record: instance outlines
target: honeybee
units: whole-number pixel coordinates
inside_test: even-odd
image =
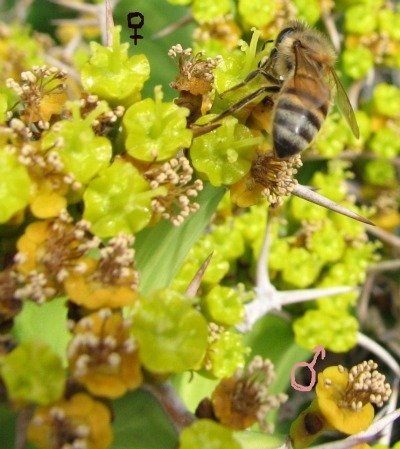
[[[336,93],[336,102],[355,136],[359,138],[359,131],[354,112],[346,93],[334,69],[336,55],[326,37],[318,31],[308,27],[300,21],[293,21],[277,35],[275,45],[267,59],[255,70],[249,74],[243,82],[235,86],[231,90],[241,87],[258,75],[262,75],[269,83],[246,97],[212,120],[214,122],[252,102],[258,97],[267,93],[273,101],[272,118],[272,132],[273,148],[275,156],[282,159],[292,156],[301,152],[309,146],[316,136],[327,115],[331,101],[333,89]]]

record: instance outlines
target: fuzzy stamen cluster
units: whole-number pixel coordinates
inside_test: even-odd
[[[285,160],[276,159],[272,154],[260,154],[253,163],[251,169],[251,176],[255,182],[265,187],[262,193],[271,205],[278,205],[282,203],[284,197],[290,194],[298,183],[294,176],[302,165],[301,157],[298,155],[293,156]]]
[[[98,135],[105,135],[109,133],[119,118],[120,119],[123,115],[126,109],[121,105],[117,105],[114,109],[106,111],[100,115],[91,123],[93,131]],[[84,94],[80,101],[81,105],[81,114],[82,118],[86,117],[89,113],[96,109],[100,103],[98,96],[91,94]]]
[[[233,409],[243,414],[256,416],[258,422],[264,431],[270,432],[272,429],[270,425],[266,423],[266,416],[272,409],[276,409],[287,400],[286,394],[271,395],[268,390],[275,377],[274,367],[271,361],[267,359],[263,360],[261,356],[256,356],[248,366],[244,369],[238,369],[233,378],[237,381],[233,397]]]
[[[53,93],[62,93],[66,88],[66,82],[67,72],[56,67],[49,67],[45,66],[35,66],[29,71],[25,71],[21,73],[21,82],[19,83],[10,77],[6,82],[7,87],[11,88],[20,98],[23,105],[24,109],[21,115],[28,123],[35,123],[40,130],[44,130],[48,129],[50,125],[48,121],[43,118],[41,107],[44,96]]]
[[[193,174],[193,170],[188,159],[182,156],[182,157],[172,159],[159,166],[150,168],[144,175],[149,182],[152,189],[156,189],[161,186],[166,186],[169,192],[165,195],[155,197],[152,201],[152,207],[155,213],[159,214],[165,219],[171,221],[173,225],[177,226],[181,225],[188,216],[199,209],[199,204],[195,202],[191,202],[191,199],[197,197],[199,192],[203,189],[203,185],[202,181],[198,179],[190,184]]]
[[[78,322],[79,330],[75,331],[75,335],[68,348],[67,355],[72,365],[71,368],[75,377],[80,378],[87,376],[91,371],[119,372],[122,359],[124,355],[133,353],[136,349],[136,343],[134,339],[130,334],[129,330],[132,324],[130,320],[121,318],[119,326],[110,333],[107,329],[107,321],[112,315],[111,309],[100,309],[97,313],[98,317],[102,322],[100,331],[96,330],[95,322],[92,317],[85,317]]]
[[[372,359],[361,363],[352,367],[349,372],[349,380],[346,390],[339,403],[339,406],[345,408],[350,408],[354,410],[360,410],[365,404],[370,403],[375,404],[379,407],[383,406],[384,403],[387,402],[391,394],[391,388],[389,383],[385,382],[385,376],[377,371],[378,365]],[[339,371],[344,372],[344,368],[339,365]]]

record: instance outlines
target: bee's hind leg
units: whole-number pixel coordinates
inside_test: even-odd
[[[276,84],[277,86],[280,82],[278,79],[271,75],[267,72],[265,70],[263,67],[259,67],[248,74],[248,76],[241,82],[237,84],[225,91],[220,94],[221,97],[227,94],[228,93],[238,89],[244,86],[252,80],[259,74],[275,85]]]

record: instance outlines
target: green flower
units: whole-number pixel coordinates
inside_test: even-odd
[[[318,345],[322,345],[327,349],[334,352],[346,352],[355,346],[357,339],[358,323],[356,319],[344,311],[339,311],[328,313],[328,310],[309,310],[300,318],[294,321],[293,328],[297,344],[311,350]]]
[[[62,395],[64,391],[66,376],[63,368],[61,359],[51,348],[44,344],[39,342],[23,342],[15,349],[3,357],[0,368],[0,373],[7,389],[7,394],[10,400],[21,404],[32,403],[44,405],[57,401]]]
[[[145,55],[136,55],[129,57],[128,54],[129,43],[120,44],[120,35],[121,27],[118,26],[113,29],[113,43],[111,47],[105,47],[95,42],[91,42],[92,57],[83,66],[81,70],[82,84],[87,91],[113,103],[122,102],[126,104],[130,104],[139,98],[139,94],[145,81],[149,78],[150,72],[149,63]]]
[[[193,0],[192,11],[194,19],[198,22],[207,22],[211,21],[217,17],[221,17],[231,12],[231,4],[230,0],[220,0],[216,1],[212,0]]]
[[[372,137],[368,144],[372,151],[378,156],[382,158],[393,158],[400,154],[400,133],[390,128],[385,127],[378,130]]]
[[[211,365],[210,370],[213,375],[218,378],[224,378],[232,376],[238,368],[242,368],[245,364],[245,360],[250,350],[244,343],[242,334],[231,331],[225,331],[213,342],[210,345],[207,352],[207,356]]]
[[[249,27],[263,28],[264,27],[274,20],[277,8],[275,2],[271,2],[263,0],[254,0],[250,1],[246,0],[239,0],[239,6],[238,4],[239,13]]]
[[[73,174],[76,180],[82,183],[87,183],[103,168],[107,167],[112,155],[112,147],[110,142],[106,137],[96,136],[92,128],[93,121],[100,115],[109,109],[105,102],[101,103],[83,119],[80,114],[80,105],[78,101],[68,103],[72,111],[72,118],[67,120],[63,120],[56,122],[50,130],[46,133],[42,139],[42,149],[47,150],[56,149],[64,165],[64,172]]]
[[[252,160],[255,156],[256,146],[262,141],[262,137],[254,137],[249,128],[243,125],[239,124],[237,119],[233,117],[227,117],[221,122],[221,126],[211,132],[198,137],[194,141],[190,150],[191,159],[196,170],[205,174],[213,186],[228,185],[233,184],[241,179],[250,169]]]
[[[387,160],[377,159],[370,161],[366,162],[363,173],[363,176],[366,181],[372,184],[377,186],[388,187],[395,186],[397,183],[396,170],[392,163]]]
[[[378,17],[376,8],[370,8],[366,5],[356,5],[347,9],[345,13],[345,24],[344,28],[347,33],[352,33],[365,35],[370,34],[376,29],[378,23],[377,19]]]
[[[308,251],[304,248],[296,248],[291,248],[287,255],[287,260],[291,262],[286,264],[282,271],[282,276],[284,281],[299,288],[304,288],[310,286],[315,281],[319,274],[322,267],[322,263],[319,257],[315,254]]]
[[[375,88],[373,93],[372,102],[372,109],[379,114],[388,117],[398,117],[400,114],[400,90],[398,87],[384,83],[379,83]]]
[[[343,68],[345,73],[349,76],[354,79],[360,79],[367,75],[367,74],[374,64],[373,54],[368,48],[360,46],[353,48],[346,48],[342,54]]]
[[[321,6],[319,0],[293,0],[294,5],[297,7],[297,12],[298,18],[304,20],[310,25],[312,25],[316,23],[320,17],[321,13]]]
[[[177,373],[192,369],[199,368],[206,351],[208,330],[206,321],[202,314],[193,308],[190,302],[183,294],[170,290],[158,290],[148,297],[141,297],[134,312],[132,331],[139,343],[141,360],[144,366],[149,370],[156,373]]]
[[[202,309],[212,322],[225,326],[233,326],[241,322],[244,316],[244,309],[242,300],[239,292],[229,287],[217,285],[212,288],[202,300]]]
[[[145,227],[149,222],[152,214],[151,205],[151,199],[155,196],[165,194],[165,189],[161,187],[151,191],[149,184],[140,174],[136,168],[129,163],[117,159],[108,167],[100,172],[98,176],[90,182],[83,196],[85,208],[83,217],[92,224],[91,228],[94,233],[101,237],[110,237],[121,233],[135,233]]]
[[[186,128],[186,118],[189,114],[189,110],[178,106],[173,103],[162,103],[162,97],[161,86],[155,87],[155,101],[149,98],[133,104],[126,112],[123,119],[127,135],[126,140],[126,148],[128,153],[134,158],[145,161],[161,161],[174,157],[179,150],[183,148],[189,147],[192,139],[192,131]]]

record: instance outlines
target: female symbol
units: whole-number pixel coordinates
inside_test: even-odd
[[[321,359],[324,359],[326,354],[323,346],[319,345],[312,350],[315,354],[311,362],[310,363],[304,362],[299,362],[293,365],[291,372],[291,386],[295,389],[299,391],[306,392],[311,391],[315,384],[316,380],[316,373],[313,368],[319,355],[321,354]],[[304,367],[308,367],[311,373],[311,380],[309,386],[304,386],[296,382],[295,376],[295,372],[297,368],[302,368]]]

